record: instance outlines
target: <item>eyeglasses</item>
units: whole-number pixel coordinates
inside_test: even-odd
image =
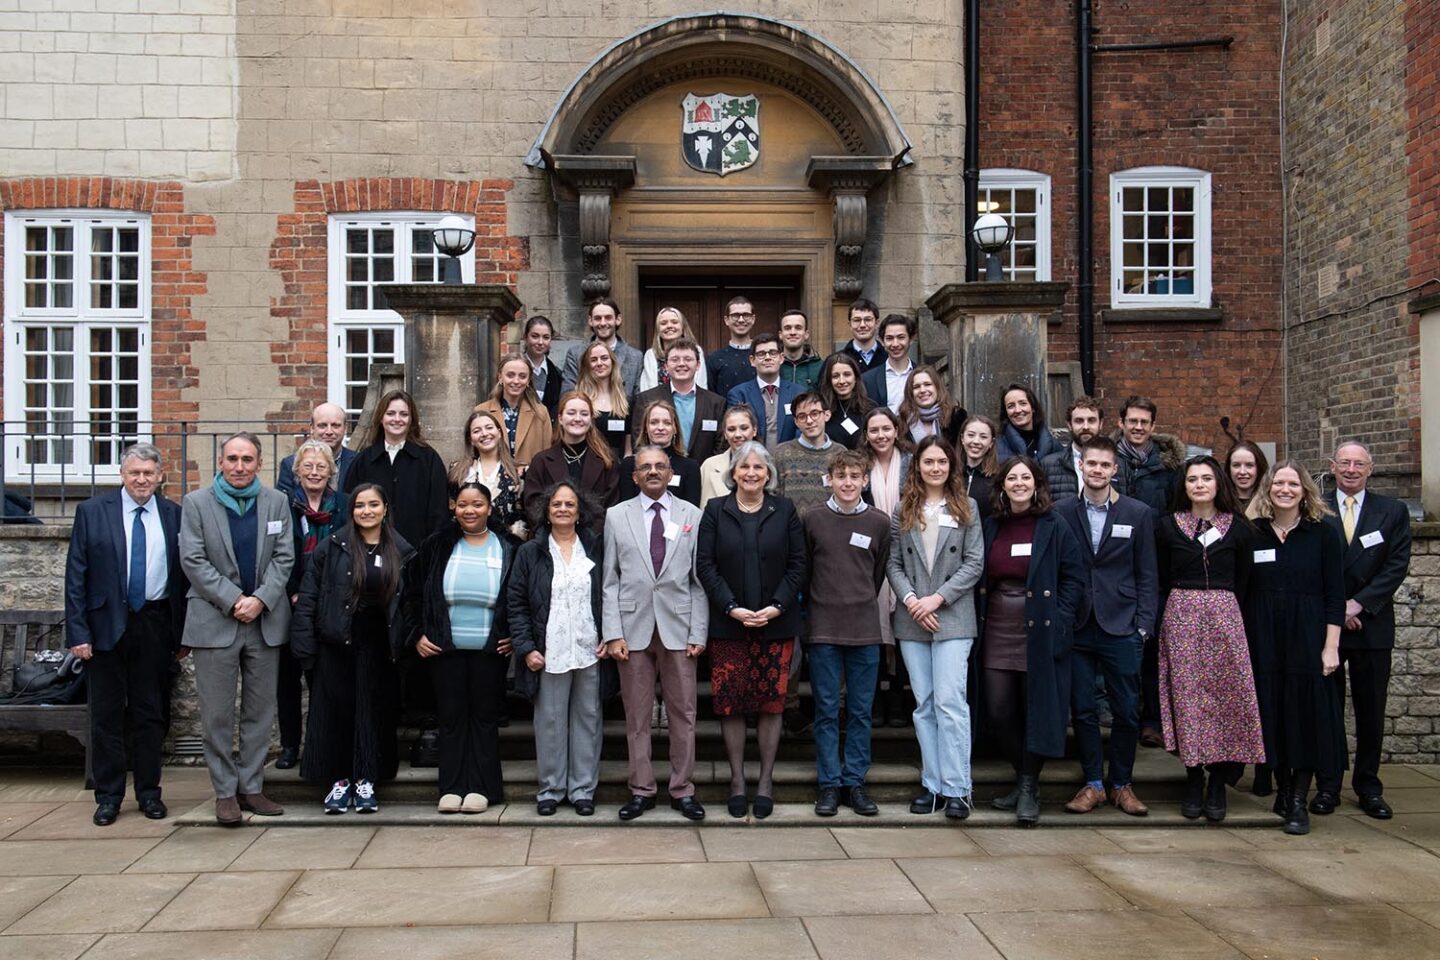
[[[823,416],[823,409],[818,409],[805,412],[794,412],[793,417],[797,422],[808,422],[819,419]]]
[[[782,355],[780,350],[757,350],[752,353],[753,356],[759,359],[764,359],[777,358]]]
[[[752,312],[732,312],[727,314],[728,318],[733,319],[753,319],[756,315]]]
[[[635,470],[640,473],[660,473],[670,469],[670,465],[668,464],[656,464],[636,465]]]

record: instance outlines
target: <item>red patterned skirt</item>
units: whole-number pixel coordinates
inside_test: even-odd
[[[784,708],[794,647],[794,639],[774,640],[766,639],[757,631],[748,631],[744,639],[709,638],[707,646],[711,659],[712,702],[715,715],[723,717],[759,713],[780,714]]]
[[[1253,675],[1242,617],[1235,595],[1226,590],[1177,589],[1170,592],[1158,638],[1160,703],[1166,750],[1177,753],[1187,767],[1218,762],[1263,763],[1266,758]]]

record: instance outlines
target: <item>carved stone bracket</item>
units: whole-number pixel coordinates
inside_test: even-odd
[[[586,300],[609,295],[611,288],[609,247],[610,241],[611,201],[616,192],[632,185],[635,179],[636,159],[632,156],[564,155],[547,158],[547,163],[558,181],[578,194],[579,231],[582,259],[581,293]]]
[[[833,205],[833,224],[835,243],[834,294],[837,299],[851,300],[862,292],[862,255],[867,237],[868,221],[867,197],[870,190],[888,176],[894,166],[888,157],[847,156],[827,157],[812,157],[807,169],[807,180],[812,188],[825,190],[830,194]]]

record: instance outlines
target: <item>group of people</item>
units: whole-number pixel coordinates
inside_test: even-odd
[[[1363,443],[1344,442],[1330,463],[1338,494],[1323,497],[1307,469],[1290,459],[1271,466],[1258,446],[1238,442],[1222,462],[1156,431],[1156,404],[1128,397],[1112,439],[1098,400],[1076,399],[1057,437],[1030,387],[1008,384],[992,418],[963,411],[936,370],[910,360],[915,321],[859,300],[850,309],[852,341],[823,361],[809,345],[805,314],[787,311],[777,334],[753,334],[754,306],[740,297],[726,307],[731,342],[705,357],[678,309],[662,309],[644,354],[621,340],[619,306],[600,299],[588,311],[592,338],[553,363],[551,324],[536,316],[461,430],[465,454],[447,466],[425,438],[413,397],[393,390],[376,404],[369,447],[344,448],[344,411],[325,403],[313,411],[310,436],[282,463],[276,490],[261,485],[261,442],[241,432],[223,442],[213,484],[174,504],[160,496],[160,452],[138,443],[122,456],[122,488],[80,506],[67,571],[68,644],[91,663],[97,823],[114,822],[124,791],[126,722],[134,737],[135,793],[146,816],[165,815],[158,782],[163,698],[156,683],[176,657],[192,653],[218,822],[282,812],[263,792],[263,769],[278,711],[282,765],[323,786],[326,812],[377,810],[376,784],[395,774],[401,681],[431,686],[439,729],[439,812],[475,814],[504,799],[498,736],[508,688],[534,703],[539,813],[595,813],[605,702],[618,694],[624,706],[631,797],[619,818],[640,818],[660,795],[651,759],[652,726],[663,713],[669,740],[669,804],[691,821],[706,817],[693,785],[698,660],[705,655],[731,775],[727,813],[769,817],[777,746],[797,709],[802,658],[812,685],[818,816],[879,811],[866,788],[873,714],[915,724],[923,787],[909,810],[964,820],[972,810],[971,745],[991,742],[1015,769],[1014,789],[990,801],[1028,827],[1040,821],[1038,781],[1045,760],[1062,756],[1073,726],[1085,780],[1065,809],[1082,814],[1108,802],[1137,817],[1148,812],[1132,780],[1138,743],[1162,745],[1186,764],[1185,817],[1224,820],[1227,789],[1250,763],[1288,833],[1308,832],[1308,814],[1334,811],[1347,758],[1342,706],[1348,670],[1358,737],[1352,784],[1366,814],[1389,817],[1377,771],[1394,624],[1391,598],[1409,569],[1409,525],[1403,504],[1365,489],[1373,466]],[[759,777],[746,783],[747,721],[757,730]],[[1101,697],[1112,716],[1108,748],[1101,736]]]

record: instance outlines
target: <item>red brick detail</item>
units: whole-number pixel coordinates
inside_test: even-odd
[[[215,222],[212,216],[186,212],[184,185],[178,182],[120,179],[105,177],[51,177],[0,180],[0,210],[34,212],[58,209],[86,209],[149,213],[151,238],[151,400],[156,440],[166,457],[172,484],[182,475],[178,468],[180,444],[166,439],[166,435],[199,420],[199,402],[184,395],[198,385],[199,371],[192,358],[193,344],[206,338],[204,323],[196,319],[192,310],[195,298],[208,294],[208,274],[193,269],[192,238],[215,235]],[[0,257],[3,257],[3,222],[0,222]],[[194,461],[185,468],[194,473]]]
[[[1412,0],[1404,9],[1407,53],[1406,84],[1408,122],[1407,153],[1409,168],[1409,273],[1412,286],[1440,277],[1440,0]],[[1428,294],[1440,292],[1440,286],[1430,286],[1423,293]]]
[[[271,315],[289,319],[289,340],[272,344],[272,358],[278,367],[281,386],[292,388],[295,396],[269,415],[272,422],[307,420],[310,408],[326,399],[328,348],[328,221],[330,215],[378,211],[415,212],[448,212],[474,215],[476,232],[475,255],[476,282],[516,286],[519,273],[529,267],[529,238],[510,236],[507,225],[506,195],[513,187],[512,180],[454,181],[414,178],[367,178],[323,183],[314,179],[294,183],[294,212],[279,215],[276,236],[270,248],[270,264],[281,276],[284,293],[272,302]]]

